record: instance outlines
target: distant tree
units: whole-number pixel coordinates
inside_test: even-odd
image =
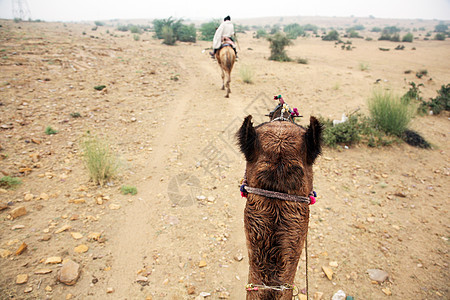
[[[402,42],[413,42],[414,37],[412,33],[407,33],[404,37],[403,35]]]
[[[339,39],[339,33],[335,30],[331,30],[333,31],[330,31],[327,35],[322,38],[322,40],[327,41],[338,41]]]
[[[196,42],[196,29],[194,24],[192,24],[188,26],[186,25],[182,25],[178,30],[176,35],[177,39],[178,40],[182,42]]]
[[[255,38],[259,39],[260,38],[267,37],[268,33],[263,29],[258,29],[256,33]]]
[[[200,39],[204,41],[211,41],[213,40],[216,29],[220,26],[220,20],[213,20],[209,22],[201,24],[201,26],[199,30],[201,34]]]
[[[442,22],[441,23],[435,26],[435,31],[438,32],[446,32],[448,29],[448,25],[447,25]]]
[[[291,40],[287,38],[285,34],[281,32],[278,32],[273,35],[268,37],[267,39],[270,43],[271,54],[269,58],[269,60],[281,61],[290,61],[292,60],[288,57],[284,48],[287,46],[292,44]]]
[[[283,31],[285,32],[287,37],[290,39],[295,39],[299,36],[301,35],[305,35],[305,31],[303,28],[303,27],[296,23],[295,23],[285,26]]]
[[[163,43],[167,45],[174,45],[176,40],[175,35],[172,28],[170,26],[166,25],[164,26],[163,26],[161,30],[161,34],[163,38]]]

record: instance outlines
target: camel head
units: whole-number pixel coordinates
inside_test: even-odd
[[[305,128],[296,124],[292,121],[293,115],[287,110],[282,108],[284,104],[279,104],[269,115],[271,121],[254,127],[251,114],[246,117],[237,134],[239,146],[247,161],[247,179],[250,186],[286,193],[307,194],[312,191],[312,165],[321,152],[321,140],[322,126],[315,117],[311,117],[309,126]]]

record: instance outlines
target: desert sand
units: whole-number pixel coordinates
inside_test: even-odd
[[[0,175],[18,176],[23,183],[14,190],[0,189],[0,259],[0,299],[244,299],[247,281],[248,261],[242,217],[245,200],[239,196],[239,183],[245,168],[244,158],[237,150],[234,134],[246,115],[252,114],[256,125],[267,120],[265,116],[274,106],[273,96],[280,94],[305,117],[300,123],[306,125],[310,115],[336,119],[359,108],[362,113],[367,113],[367,101],[375,88],[388,89],[401,96],[408,90],[410,81],[425,84],[420,89],[425,100],[436,96],[436,91],[450,80],[450,41],[423,40],[425,31],[412,43],[395,43],[376,40],[377,34],[366,32],[362,36],[373,36],[375,40],[353,39],[351,52],[315,37],[298,38],[287,50],[289,57],[308,59],[308,64],[269,62],[270,49],[267,40],[252,38],[252,32],[238,35],[241,49],[232,76],[230,99],[225,99],[218,66],[207,54],[211,42],[179,43],[175,46],[165,46],[144,32],[136,42],[132,34],[115,31],[114,27],[101,26],[94,32],[92,24],[15,22],[2,20],[0,31]],[[315,166],[315,188],[319,201],[312,207],[308,239],[310,296],[323,294],[322,299],[330,299],[339,289],[356,299],[449,299],[449,177],[450,171],[449,114],[443,113],[437,116],[416,116],[410,126],[434,145],[431,151],[400,144],[380,148],[352,145],[324,149]],[[119,175],[102,188],[91,183],[81,157],[81,140],[88,131],[109,143],[120,163]],[[74,285],[69,286],[56,280],[62,263],[46,263],[47,258],[76,261],[82,271]],[[296,287],[305,289],[305,257],[303,252],[296,278]],[[372,282],[367,269],[380,269],[388,273],[388,279],[382,283]],[[405,20],[403,26],[434,28],[435,21]],[[239,75],[240,68],[250,68],[254,73],[252,85],[244,83]],[[119,191],[122,185],[136,186],[138,195],[124,195]],[[367,19],[378,26],[397,25],[397,21]],[[11,219],[11,212],[21,205],[27,214]],[[352,21],[327,18],[324,28],[335,22],[352,25]],[[428,75],[418,80],[414,72],[428,70]],[[332,269],[331,280],[324,275],[323,266]],[[53,135],[44,134],[47,125],[58,131]],[[395,51],[396,44],[405,44],[405,51]],[[27,246],[20,254],[16,252],[24,242]],[[94,90],[99,85],[107,86],[103,91]],[[366,71],[360,69],[361,63],[369,67]]]

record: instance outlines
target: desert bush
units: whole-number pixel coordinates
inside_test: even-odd
[[[174,45],[176,40],[175,37],[174,33],[172,28],[168,26],[164,26],[162,29],[163,44],[170,45]]]
[[[448,85],[442,85],[440,90],[437,91],[438,95],[434,98],[430,99],[430,101],[422,101],[420,109],[424,110],[428,110],[427,109],[431,110],[434,114],[440,114],[443,110],[448,111],[450,110],[450,84],[446,84]]]
[[[127,195],[127,194],[136,195],[137,193],[137,188],[133,186],[127,186],[123,185],[125,186],[121,186],[121,190],[122,194]]]
[[[106,86],[104,85],[97,85],[99,86],[94,86],[94,89],[100,91],[106,88]]]
[[[139,34],[141,33],[141,29],[139,27],[135,25],[131,25],[130,27],[129,25],[129,29],[131,33],[135,34]]]
[[[127,25],[118,25],[117,30],[123,32],[125,32],[129,30],[129,26]]]
[[[297,63],[302,64],[308,64],[308,59],[306,58],[297,58],[296,61]]]
[[[283,31],[285,32],[287,37],[290,39],[296,39],[298,36],[305,35],[305,31],[303,28],[303,27],[296,23],[294,23],[286,26],[285,26]]]
[[[178,30],[181,27],[182,23],[182,19],[172,19],[172,17],[167,18],[169,19],[157,19],[153,20],[153,25],[155,33],[156,38],[159,39],[164,39],[164,34],[167,33],[167,28],[165,33],[164,31],[167,27],[171,29],[174,36],[175,37]]]
[[[280,25],[278,24],[276,24],[272,26],[270,30],[270,34],[273,35],[280,31],[281,29]]]
[[[22,183],[18,178],[14,177],[6,176],[2,176],[4,177],[0,178],[0,188],[9,189],[13,189],[15,188]]]
[[[288,57],[284,48],[292,44],[292,41],[286,37],[286,35],[280,32],[278,32],[273,35],[268,37],[267,39],[270,43],[271,54],[269,58],[269,60],[281,61],[290,61],[292,60]]]
[[[74,113],[70,113],[70,116],[73,118],[80,118],[81,116],[82,115],[78,112],[72,112]]]
[[[196,29],[194,24],[189,25],[184,25],[182,24],[178,29],[176,33],[176,37],[178,41],[185,42],[196,42]]]
[[[434,39],[437,40],[438,40],[442,41],[446,39],[446,34],[444,33],[438,33],[436,34]]]
[[[218,20],[212,20],[214,21],[209,21],[211,22],[201,24],[199,31],[200,31],[201,35],[200,34],[200,39],[204,41],[211,41],[213,40],[216,29],[220,26],[220,21]]]
[[[242,65],[239,70],[240,78],[241,76],[242,81],[249,84],[253,83],[253,80],[254,72],[252,68],[246,65]]]
[[[255,39],[256,37],[257,39],[267,37],[268,33],[267,34],[266,30],[262,29],[258,29],[255,35]]]
[[[45,130],[45,134],[49,135],[53,135],[57,133],[59,131],[54,130],[51,126],[47,126]]]
[[[383,30],[379,27],[373,27],[371,30],[371,32],[380,32]]]
[[[407,33],[404,37],[403,35],[402,42],[413,42],[414,37],[412,33]]]
[[[348,35],[349,38],[362,38],[364,37],[360,36],[358,32],[353,30],[354,31],[350,31]]]
[[[90,179],[96,184],[103,186],[107,181],[115,176],[119,166],[117,159],[113,153],[111,149],[107,143],[88,133],[84,138],[81,145],[84,161],[89,173]]]
[[[435,26],[435,30],[436,32],[440,32],[445,33],[448,29],[448,25],[442,22],[439,23],[439,24]]]
[[[100,21],[94,21],[94,24],[97,26],[103,26],[106,24],[104,22]]]
[[[346,122],[341,123],[334,126],[331,120],[327,119],[320,118],[320,122],[324,125],[323,137],[323,141],[326,146],[334,147],[338,144],[351,144],[359,142],[361,139],[360,132],[358,124],[358,115],[351,115]]]
[[[388,134],[391,134],[399,137],[402,136],[413,116],[413,108],[409,104],[402,101],[400,97],[395,97],[392,93],[385,91],[384,92],[378,91],[374,91],[373,96],[368,100],[370,116],[376,127]]]
[[[359,69],[362,71],[368,71],[369,69],[369,64],[364,62],[361,62],[359,65]]]
[[[322,40],[327,41],[338,41],[339,39],[339,33],[335,30],[331,30],[333,31],[330,31],[327,35],[322,38]]]
[[[139,34],[135,34],[134,36],[133,34],[133,38],[135,41],[139,41],[140,39],[140,35]]]
[[[423,84],[419,84],[417,85],[413,82],[409,82],[410,87],[408,91],[401,97],[402,101],[409,104],[411,100],[422,100],[422,96],[421,98],[420,93],[419,87],[424,86]]]

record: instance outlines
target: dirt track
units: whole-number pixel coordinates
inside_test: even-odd
[[[299,39],[288,50],[289,56],[309,58],[308,65],[267,61],[269,50],[267,41],[252,39],[250,33],[241,36],[239,59],[232,74],[230,99],[224,99],[218,66],[203,51],[210,43],[181,44],[173,47],[163,46],[146,32],[138,42],[128,33],[111,38],[103,26],[94,32],[89,25],[48,23],[17,23],[2,21],[0,31],[2,53],[0,83],[0,128],[0,172],[21,177],[23,184],[15,191],[0,191],[0,203],[12,202],[11,207],[0,212],[0,249],[12,252],[7,258],[0,258],[0,298],[32,299],[49,297],[62,300],[70,293],[74,299],[191,299],[203,292],[210,293],[210,298],[244,299],[248,265],[242,217],[244,204],[238,190],[245,164],[235,145],[234,133],[247,114],[253,114],[256,124],[266,120],[264,114],[273,108],[272,97],[279,93],[305,116],[303,123],[313,114],[336,118],[359,107],[365,112],[365,101],[370,95],[377,79],[381,79],[381,86],[402,94],[407,91],[409,81],[424,82],[423,97],[434,97],[441,85],[449,82],[450,41],[416,41],[404,51],[381,52],[378,47],[396,47],[390,42],[353,40],[353,51],[346,51],[315,38]],[[340,289],[357,299],[382,299],[390,290],[392,299],[449,299],[448,243],[449,173],[448,115],[416,117],[411,127],[422,133],[436,148],[429,151],[398,145],[382,149],[360,147],[325,149],[315,168],[315,189],[319,195],[318,202],[312,209],[309,238],[310,293],[323,292],[326,300]],[[90,184],[80,157],[80,139],[87,130],[107,140],[118,154],[122,165],[118,178],[103,188]],[[55,280],[59,265],[44,265],[45,259],[53,256],[70,258],[80,264],[83,273],[74,286],[66,286]],[[365,270],[376,268],[389,272],[389,281],[380,285],[372,283]],[[243,65],[254,69],[254,84],[245,84],[239,78],[239,70]],[[11,209],[23,204],[29,213],[14,220],[7,218]],[[420,80],[403,72],[409,70],[428,69],[429,77]],[[121,195],[121,185],[132,185],[138,188],[137,196]],[[302,259],[296,280],[297,287],[304,288],[304,263]],[[327,279],[321,269],[331,263],[334,274],[332,280]],[[87,240],[90,232],[102,232],[103,242]],[[22,285],[15,284],[17,274],[29,274],[28,282]],[[82,243],[89,246],[87,253],[75,253],[74,248]],[[13,254],[23,241],[28,249],[18,257]],[[57,135],[44,135],[47,125],[57,129]],[[33,272],[43,268],[53,269],[51,274],[38,275]],[[135,282],[139,274],[149,278],[145,285]],[[72,228],[59,234],[54,231],[68,223]],[[369,63],[369,71],[358,70],[360,62]],[[106,84],[106,92],[95,91],[93,86]],[[76,241],[69,232],[80,232],[84,237]],[[71,118],[73,112],[79,112],[82,118]],[[40,241],[45,234],[50,236],[49,241]],[[78,205],[72,200],[86,199]],[[25,227],[12,230],[16,224]]]

